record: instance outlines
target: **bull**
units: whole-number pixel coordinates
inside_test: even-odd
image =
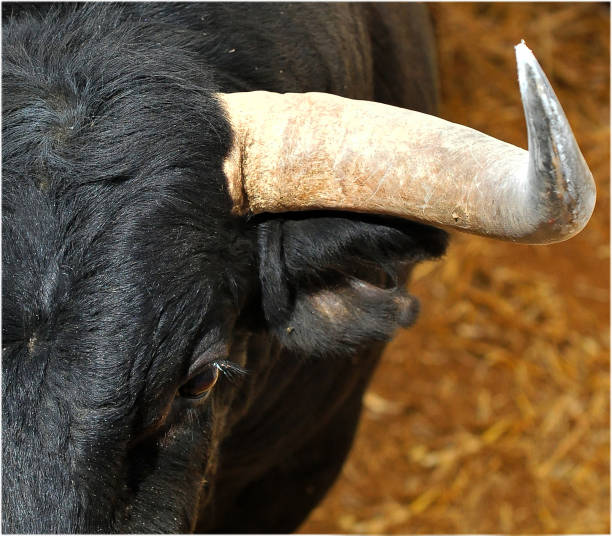
[[[349,450],[360,413],[361,399],[384,344],[398,327],[414,323],[419,303],[405,288],[414,264],[444,254],[449,228],[522,243],[550,243],[574,236],[588,222],[595,200],[594,183],[559,104],[534,57],[523,43],[515,49],[529,140],[529,152],[435,117],[437,85],[431,29],[426,11],[419,5],[315,4],[3,5],[3,395],[2,522],[4,532],[287,532],[296,528],[333,483]]]

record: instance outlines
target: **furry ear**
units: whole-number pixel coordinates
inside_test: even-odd
[[[280,215],[258,225],[258,247],[262,306],[267,325],[288,349],[310,355],[349,354],[368,342],[388,340],[399,326],[408,326],[415,322],[418,312],[418,300],[407,293],[404,287],[411,268],[419,261],[441,256],[445,251],[448,235],[443,231],[417,223],[359,215],[335,215],[316,213]]]

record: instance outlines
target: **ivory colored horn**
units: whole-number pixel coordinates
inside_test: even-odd
[[[522,42],[516,48],[519,82],[528,132],[529,152],[469,128],[421,113],[373,102],[353,100],[325,93],[279,94],[261,91],[218,95],[233,127],[234,141],[224,166],[235,214],[316,210],[340,210],[407,218],[443,228],[454,229],[499,239],[534,244],[558,242],[577,234],[588,222],[595,204],[595,184],[558,100],[536,59]]]

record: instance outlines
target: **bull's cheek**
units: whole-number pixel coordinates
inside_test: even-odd
[[[137,469],[131,480],[136,483],[135,489],[136,497],[132,525],[137,529],[139,520],[146,515],[146,506],[159,498],[154,490],[164,490],[164,497],[177,497],[177,502],[168,506],[168,519],[178,519],[178,527],[165,528],[165,532],[189,532],[194,529],[198,514],[207,504],[214,491],[216,474],[219,464],[219,449],[227,431],[229,415],[234,411],[236,395],[242,384],[242,379],[221,376],[208,398],[196,405],[177,396],[169,405],[163,424],[150,435],[132,449],[131,458]],[[248,334],[240,334],[229,347],[229,359],[243,368],[248,368],[247,355]]]
[[[127,460],[128,470],[128,481],[133,498],[123,530],[142,532],[151,532],[151,527],[160,532],[190,532],[195,525],[201,496],[208,480],[207,473],[211,449],[211,425],[206,415],[198,416],[194,410],[186,412],[182,421],[172,424],[155,436],[143,441],[131,449]]]

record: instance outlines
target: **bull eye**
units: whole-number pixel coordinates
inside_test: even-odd
[[[179,393],[182,397],[192,399],[201,399],[208,395],[217,381],[219,376],[219,367],[214,363],[207,366],[197,374],[189,379],[189,380],[179,388]]]

